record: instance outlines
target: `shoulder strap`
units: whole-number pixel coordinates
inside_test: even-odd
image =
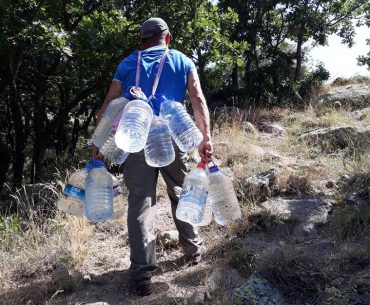
[[[159,83],[160,78],[164,65],[167,55],[169,51],[168,47],[164,52],[161,58],[158,68],[157,72],[153,85],[150,99],[154,97],[156,91]]]
[[[142,52],[140,51],[139,50],[137,60],[136,75],[135,86],[138,87],[139,87],[140,83],[141,64]]]
[[[151,95],[149,98],[149,100],[153,98],[157,89],[163,68],[169,50],[167,47],[164,52],[160,60],[160,62],[158,68],[153,84]],[[140,87],[140,79],[141,67],[142,51],[139,51],[138,53],[136,70],[135,87],[138,88]]]

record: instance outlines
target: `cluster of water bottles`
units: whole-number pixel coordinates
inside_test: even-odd
[[[213,165],[208,164],[208,173],[207,175],[205,163],[199,163],[197,168],[193,170],[186,175],[180,196],[178,205],[176,211],[176,218],[189,223],[195,226],[207,226],[212,220],[212,214],[219,225],[227,225],[241,217],[241,212],[231,179],[222,173],[216,165],[212,162]]]
[[[116,219],[125,215],[126,211],[126,207],[124,203],[122,189],[119,180],[108,172],[105,167],[103,161],[98,160],[94,160],[86,164],[86,168],[75,171],[71,174],[65,187],[62,195],[57,203],[58,209],[75,216],[86,216],[88,220],[98,222],[104,221],[108,219]]]
[[[203,138],[201,133],[182,104],[174,101],[165,100],[161,105],[159,116],[155,115],[151,107],[148,102],[141,100],[128,101],[123,96],[109,103],[94,133],[92,138],[94,145],[98,147],[105,160],[118,164],[123,164],[130,153],[135,153],[144,149],[145,158],[148,165],[155,167],[163,167],[172,163],[175,158],[175,152],[171,138],[175,141],[180,150],[185,152],[199,145]]]
[[[175,152],[172,142],[172,138],[180,149],[185,152],[199,145],[202,140],[202,135],[182,104],[174,101],[165,101],[161,104],[160,115],[156,116],[148,103],[142,100],[129,101],[123,97],[114,100],[108,105],[93,135],[93,142],[100,150],[105,159],[117,164],[123,164],[130,153],[140,152],[144,148],[145,158],[148,165],[154,167],[165,167],[175,160]],[[225,225],[241,217],[241,211],[233,188],[232,181],[220,171],[216,165],[207,166],[209,174],[206,173],[206,164],[200,163],[197,168],[186,175],[175,217],[196,226],[208,225],[212,220],[212,214],[218,224]],[[98,222],[123,216],[125,212],[122,193],[118,180],[107,171],[103,161],[93,160],[87,164],[85,169],[77,171],[71,175],[64,190],[64,195],[58,202],[58,208],[68,213],[79,216],[86,215],[88,220]]]

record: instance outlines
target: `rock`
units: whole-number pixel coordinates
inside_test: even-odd
[[[303,134],[299,137],[299,141],[303,141],[310,145],[316,145],[320,147],[323,151],[332,152],[338,149],[342,149],[347,147],[366,148],[370,145],[370,126],[366,127],[368,128],[362,129],[351,127],[336,127],[320,128]]]
[[[331,282],[331,286],[332,285],[336,287],[341,286],[347,281],[343,278],[338,278],[336,279]]]
[[[242,286],[234,290],[233,297],[234,304],[245,305],[283,305],[287,304],[277,289],[271,287],[267,281],[259,277],[251,276],[246,283]]]
[[[336,185],[335,184],[332,180],[328,180],[330,181],[327,181],[326,186],[328,188],[332,188]]]
[[[157,239],[160,244],[166,248],[176,248],[179,242],[179,234],[177,230],[170,230],[168,231],[162,232]]]
[[[370,106],[370,88],[367,84],[363,84],[359,83],[359,84],[346,85],[342,86],[332,87],[329,92],[321,97],[323,106],[335,107],[335,103],[339,102],[342,107],[362,108]]]
[[[72,289],[75,285],[74,280],[67,268],[64,266],[58,266],[53,270],[52,274],[51,274],[54,285],[55,285],[60,289],[68,290]]]
[[[330,127],[326,128],[321,128],[302,134],[298,139],[305,142],[309,145],[319,145],[322,149],[331,151],[340,148],[346,148],[349,144],[349,140],[357,135],[357,130],[353,127]]]
[[[209,275],[206,282],[207,282],[207,287],[211,290],[213,291],[218,289],[222,287],[227,290],[231,290],[241,285],[245,282],[245,278],[242,277],[236,269],[216,269]]]
[[[269,125],[267,124],[263,124],[258,126],[258,130],[261,132],[269,133],[277,135],[282,135],[284,131],[284,128],[281,126],[277,124],[273,124]]]
[[[190,305],[201,305],[205,304],[206,298],[206,293],[201,291],[195,291],[189,299],[187,304]]]
[[[355,119],[360,121],[364,119],[369,116],[370,116],[370,106],[369,108],[365,108],[360,110],[356,110],[350,113],[351,116]]]
[[[317,225],[322,224],[327,222],[328,216],[332,208],[331,204],[319,199],[304,199],[286,200],[279,198],[281,199],[268,200],[260,205],[269,213],[276,216],[281,219],[287,221],[293,221],[298,223],[294,231],[293,235],[298,241],[302,241],[306,239],[317,237]]]
[[[256,176],[252,176],[245,179],[243,185],[245,193],[249,196],[254,198],[258,198],[268,196],[271,192],[270,188],[275,184],[277,177],[277,169],[273,168],[261,173]]]
[[[314,223],[303,223],[294,228],[293,235],[296,240],[300,242],[305,241],[303,240],[315,238],[319,235],[318,234],[317,230],[315,227]]]
[[[255,135],[259,134],[258,133],[258,131],[255,126],[251,123],[247,121],[242,123],[242,130],[243,128],[244,132],[249,133]]]

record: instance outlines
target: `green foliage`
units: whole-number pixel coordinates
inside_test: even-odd
[[[353,25],[351,18],[359,16],[366,4],[365,0],[337,1],[300,0],[288,1],[240,1],[221,0],[217,2],[204,0],[171,1],[170,5],[159,0],[141,1],[126,0],[92,1],[73,0],[69,1],[44,0],[2,0],[0,4],[0,100],[1,149],[9,155],[0,162],[1,168],[12,169],[10,177],[15,186],[25,181],[36,182],[49,178],[49,169],[75,162],[80,151],[79,139],[90,137],[97,111],[101,104],[115,69],[120,60],[139,47],[139,28],[143,21],[152,16],[157,16],[166,20],[171,30],[172,38],[171,47],[178,49],[193,59],[197,65],[203,89],[211,103],[232,104],[236,106],[251,104],[279,105],[285,102],[302,103],[313,87],[318,85],[329,76],[321,66],[311,73],[305,73],[305,50],[294,46],[293,42],[299,45],[311,39],[317,44],[325,44],[327,36],[333,32],[341,35],[345,43],[351,45],[353,38]]]

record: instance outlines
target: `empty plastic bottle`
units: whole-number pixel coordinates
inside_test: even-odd
[[[124,151],[129,153],[133,153],[141,151],[145,146],[153,116],[153,111],[150,105],[146,102],[142,100],[133,100],[128,103],[123,112],[118,127],[117,131],[115,135],[115,140],[117,147]]]
[[[241,217],[241,212],[240,208],[233,186],[231,179],[222,173],[217,166],[213,166],[209,168],[209,176],[210,182],[209,197],[212,204],[213,214],[216,222],[221,225],[226,225]]]
[[[58,209],[66,213],[77,216],[82,216],[84,213],[85,188],[85,181],[87,174],[86,169],[81,169],[71,174],[65,187],[62,195],[58,201],[57,204]]]
[[[112,133],[108,138],[100,150],[100,153],[104,156],[105,160],[107,160],[113,163],[118,164],[123,164],[127,158],[129,154],[129,153],[125,152],[116,146],[114,133]]]
[[[99,160],[94,160],[85,165],[88,172],[85,183],[85,206],[86,216],[88,220],[97,222],[101,222],[106,220],[112,218],[113,214],[113,182],[111,174],[109,174],[105,167],[103,162]]]
[[[151,125],[146,144],[144,150],[145,154],[145,158],[148,165],[154,167],[163,167],[168,165],[172,163],[175,159],[175,152],[173,146],[171,136],[168,127],[167,122],[159,117],[154,115]]]
[[[193,170],[186,175],[176,211],[176,218],[185,222],[195,225],[200,224],[203,220],[206,200],[208,193],[209,183],[209,179],[205,171],[205,166],[203,163],[199,163],[197,168]]]
[[[194,225],[197,226],[205,226],[209,225],[212,221],[213,217],[212,212],[212,204],[209,198],[209,196],[208,195],[206,201],[205,206],[203,220],[198,224]]]
[[[182,104],[178,102],[166,100],[161,105],[160,112],[160,116],[168,121],[168,124],[171,135],[181,151],[185,152],[193,148],[198,146],[202,141],[203,137],[200,131]]]
[[[93,142],[97,147],[101,148],[104,144],[106,140],[112,132],[112,125],[117,116],[125,107],[129,100],[123,97],[120,97],[110,102],[104,112],[99,123],[96,128],[92,137]]]

